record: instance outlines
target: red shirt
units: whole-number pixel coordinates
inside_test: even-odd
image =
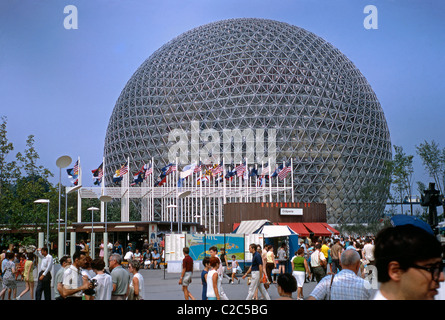
[[[185,272],[192,272],[193,270],[193,260],[188,254],[183,260],[183,268],[185,268]]]

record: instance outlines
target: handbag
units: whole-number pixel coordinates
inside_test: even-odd
[[[319,255],[319,260],[320,266],[324,268],[325,266],[326,268],[327,263],[326,259],[322,260],[322,258],[321,260]],[[322,254],[321,252],[320,254]]]
[[[264,273],[263,272],[263,276],[261,282],[262,283],[263,283],[265,288],[268,289],[269,287],[268,279],[266,274]]]

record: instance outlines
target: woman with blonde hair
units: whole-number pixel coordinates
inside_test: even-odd
[[[23,274],[24,281],[26,286],[24,290],[20,294],[17,298],[18,301],[23,295],[29,291],[30,293],[31,300],[34,300],[34,277],[33,273],[34,267],[34,254],[31,252],[27,254],[27,258],[25,264]]]

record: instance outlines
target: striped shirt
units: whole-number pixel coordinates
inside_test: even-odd
[[[353,271],[346,269],[344,269],[335,275],[331,289],[330,288],[332,274],[323,278],[314,289],[310,295],[314,297],[317,300],[369,300],[371,296],[370,288],[370,284],[366,285],[366,281],[358,276]]]

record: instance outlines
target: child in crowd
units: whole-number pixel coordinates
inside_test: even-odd
[[[236,276],[238,265],[239,265],[237,261],[236,260],[236,256],[234,255],[232,255],[231,267],[232,269],[232,285],[234,284],[234,280],[238,280],[238,283],[240,283],[240,281]]]

